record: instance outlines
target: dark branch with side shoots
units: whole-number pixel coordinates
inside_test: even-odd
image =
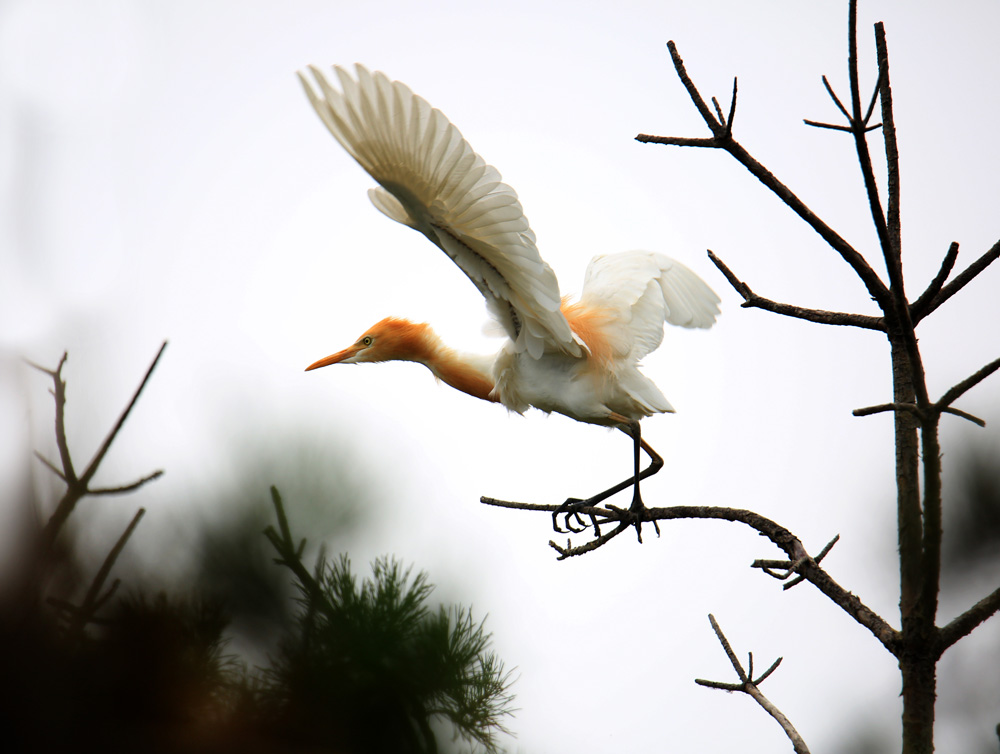
[[[763,695],[759,687],[778,667],[784,658],[779,657],[768,669],[757,678],[753,678],[753,653],[748,653],[748,668],[744,669],[713,615],[709,614],[709,618],[712,628],[738,676],[739,683],[713,681],[695,678],[695,683],[704,687],[747,694],[770,715],[776,720],[793,745],[793,750],[798,754],[809,754],[809,750],[801,736],[785,715]]]
[[[1000,611],[1000,588],[940,629],[936,624],[940,584],[942,524],[941,450],[938,431],[942,414],[952,414],[984,427],[986,422],[952,404],[1000,369],[1000,358],[987,364],[934,400],[930,396],[915,326],[1000,258],[1000,240],[949,282],[958,257],[958,242],[950,245],[934,278],[913,303],[906,296],[903,271],[899,158],[886,36],[881,22],[873,27],[877,69],[871,96],[863,108],[858,60],[857,1],[850,0],[848,18],[848,99],[841,99],[826,75],[821,80],[844,123],[806,120],[807,125],[850,136],[884,268],[884,278],[863,254],[826,223],[736,140],[733,131],[737,93],[735,81],[728,116],[715,96],[706,100],[694,83],[673,41],[667,44],[676,74],[708,129],[709,136],[661,136],[641,134],[635,138],[642,143],[721,150],[729,154],[810,226],[854,271],[879,310],[878,314],[834,312],[782,303],[759,296],[711,250],[708,256],[742,299],[742,306],[820,324],[851,327],[883,333],[890,346],[893,392],[891,399],[853,412],[856,417],[887,413],[893,416],[900,590],[900,629],[895,629],[832,580],[818,564],[838,539],[832,540],[816,558],[810,557],[798,539],[781,526],[750,511],[708,506],[679,506],[647,509],[643,521],[683,518],[719,519],[743,523],[763,534],[786,553],[787,560],[758,560],[753,565],[790,587],[807,580],[874,635],[898,659],[902,677],[903,751],[907,754],[929,754],[933,749],[935,666],[943,651]],[[629,525],[621,510],[608,505],[578,509],[571,533],[592,532],[593,538],[583,544],[549,542],[561,559],[588,554],[610,543]],[[879,185],[867,137],[880,129],[886,177],[884,188]],[[483,498],[484,504],[551,512],[556,506],[537,506]],[[745,691],[754,684],[734,660],[741,684],[706,686]],[[732,653],[713,620],[713,626],[732,660]],[[881,122],[871,123],[878,106]]]

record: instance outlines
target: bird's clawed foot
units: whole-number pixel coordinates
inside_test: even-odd
[[[576,498],[569,498],[552,513],[553,529],[558,533],[580,533],[591,527],[595,528],[595,533],[599,536],[599,530],[596,516],[592,514],[584,514],[580,513],[583,508],[590,507],[596,503],[590,499],[586,500]],[[560,515],[564,517],[562,526],[560,526],[559,519]],[[584,515],[589,516],[589,523],[583,519]]]
[[[648,517],[648,511],[637,492],[633,499],[632,503],[628,510],[609,505],[607,507],[623,516],[627,516],[636,529],[638,542],[642,545],[642,537],[641,526],[643,522],[652,522],[658,538],[661,534],[657,521]]]
[[[592,527],[597,538],[601,536],[599,524],[608,520],[591,513],[582,513],[583,509],[596,506],[599,502],[592,499],[584,500],[577,498],[569,498],[552,513],[553,529],[558,533],[580,533]],[[648,510],[639,496],[635,495],[631,505],[627,510],[606,503],[608,509],[617,513],[626,521],[635,526],[638,542],[642,543],[641,527],[643,522],[651,522],[659,538],[660,531],[657,521],[648,517]],[[559,516],[563,517],[561,526]]]

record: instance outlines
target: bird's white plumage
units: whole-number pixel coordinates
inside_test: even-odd
[[[587,267],[580,302],[588,308],[608,310],[609,317],[604,332],[615,356],[626,361],[637,362],[656,349],[662,343],[664,322],[687,328],[707,328],[713,325],[719,312],[720,299],[704,281],[686,266],[662,254],[643,250],[595,256]]]
[[[366,348],[377,349],[381,335],[378,324],[353,347],[314,364],[395,359],[421,360],[437,374],[450,373],[452,385],[483,398],[477,386],[492,384],[488,397],[519,413],[531,406],[547,412],[558,412],[584,422],[614,426],[673,409],[656,385],[639,371],[639,360],[661,345],[664,323],[704,329],[715,323],[720,299],[695,273],[678,262],[658,253],[635,251],[595,257],[588,266],[579,304],[562,304],[555,275],[539,255],[532,232],[513,189],[502,182],[499,172],[480,157],[443,114],[402,84],[357,65],[355,78],[343,68],[335,68],[342,92],[334,88],[317,68],[310,67],[320,93],[299,73],[313,108],[343,147],[380,185],[368,191],[374,205],[389,218],[420,231],[448,254],[482,292],[490,311],[511,338],[487,371],[482,363],[434,345],[431,356],[415,356],[410,352],[366,355]]]
[[[536,358],[553,349],[577,356],[583,352],[560,309],[560,293],[555,275],[536,250],[535,239],[514,190],[502,182],[498,171],[484,162],[446,117],[403,84],[357,65],[355,80],[344,68],[335,68],[342,91],[335,90],[316,67],[310,69],[321,93],[316,92],[305,77],[299,74],[313,107],[334,136],[355,160],[381,185],[369,192],[375,206],[390,218],[421,231],[448,254],[482,292],[492,315],[503,325],[518,352],[524,351]]]

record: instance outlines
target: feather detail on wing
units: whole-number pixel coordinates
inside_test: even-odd
[[[368,193],[376,207],[388,217],[421,232],[447,253],[484,295],[490,313],[502,324],[518,352],[525,351],[537,358],[547,349],[578,355],[582,352],[560,310],[559,286],[552,270],[541,258],[514,189],[501,182],[500,173],[481,158],[442,113],[401,83],[356,65],[356,80],[343,68],[335,67],[342,91],[337,91],[317,68],[310,67],[320,92],[298,73],[311,103],[329,130],[351,156],[381,185]]]
[[[713,325],[719,312],[720,299],[699,276],[682,264],[662,254],[640,251],[596,256],[587,268],[579,305],[586,310],[602,313],[606,321],[602,328],[611,357],[636,362],[656,349],[662,343],[664,322],[688,328],[707,328]]]

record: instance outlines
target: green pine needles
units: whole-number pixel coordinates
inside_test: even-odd
[[[338,744],[348,751],[385,752],[437,752],[439,734],[477,744],[489,752],[497,751],[496,733],[503,731],[503,718],[511,713],[510,675],[490,648],[490,636],[465,607],[431,609],[427,603],[433,589],[424,573],[414,574],[393,558],[380,558],[372,564],[372,576],[359,584],[346,555],[329,562],[321,553],[313,574],[300,561],[305,542],[294,543],[277,489],[271,488],[280,532],[269,526],[264,532],[279,554],[278,562],[293,571],[301,602],[297,629],[286,642],[268,675],[271,688],[281,694],[281,726],[309,744]]]

